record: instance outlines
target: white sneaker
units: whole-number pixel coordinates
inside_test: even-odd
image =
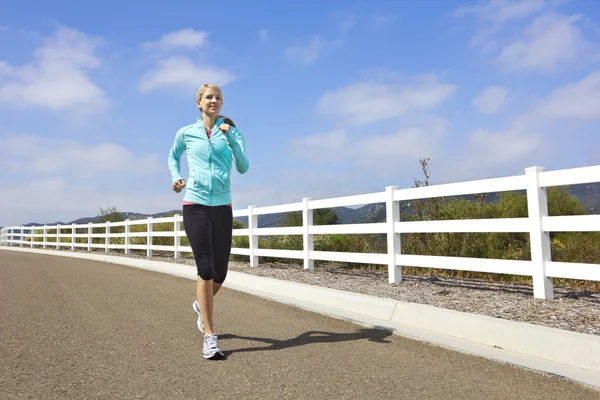
[[[203,355],[205,359],[210,359],[214,358],[219,355],[223,358],[224,354],[218,345],[218,338],[216,334],[204,335]]]
[[[204,328],[203,319],[200,311],[199,306],[197,301],[194,301],[193,306],[194,311],[196,312],[198,316],[197,323],[198,328],[203,334],[204,332]]]

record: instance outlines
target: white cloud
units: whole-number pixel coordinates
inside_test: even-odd
[[[138,87],[141,93],[147,93],[158,89],[169,88],[182,89],[193,93],[202,83],[214,83],[221,86],[225,86],[236,79],[234,75],[225,69],[210,65],[204,65],[196,63],[187,57],[172,57],[158,61],[155,67],[143,74]]]
[[[534,114],[543,118],[562,118],[587,119],[596,119],[600,118],[600,71],[595,71],[584,78],[578,81],[555,90],[551,93],[549,97],[536,107]]]
[[[555,0],[491,0],[487,1],[481,1],[477,4],[472,6],[464,6],[454,10],[453,15],[457,17],[462,17],[472,15],[478,19],[487,23],[491,23],[497,28],[506,23],[515,20],[526,18],[536,14],[560,2]]]
[[[595,52],[594,48],[583,36],[576,24],[582,16],[564,16],[553,14],[544,14],[534,19],[531,25],[527,27],[521,38],[502,47],[497,60],[507,72],[534,71],[553,72],[561,65],[568,62],[581,62]]]
[[[193,50],[195,54],[194,58],[186,55],[179,55],[160,58],[151,69],[147,70],[141,77],[138,86],[139,91],[143,94],[162,89],[171,89],[179,91],[194,92],[202,83],[214,83],[224,87],[236,79],[233,73],[224,68],[198,61],[203,58],[197,55],[198,48],[206,47],[208,40],[208,33],[191,29],[183,29],[178,31],[171,32],[163,35],[159,41],[142,44],[142,48],[160,55],[165,51],[181,49],[189,53]]]
[[[21,109],[34,108],[43,108],[55,111],[64,111],[71,110],[86,114],[101,113],[107,109],[109,102],[104,91],[93,82],[90,76],[91,71],[101,66],[101,61],[95,54],[95,50],[100,41],[74,29],[61,27],[52,36],[45,38],[42,45],[34,52],[33,61],[22,66],[12,66],[6,62],[0,63],[0,104],[6,107]]]
[[[304,196],[334,197],[349,194],[356,194],[382,190],[385,186],[403,181],[403,185],[412,184],[411,176],[421,176],[418,159],[429,157],[432,159],[432,184],[479,179],[523,173],[525,167],[538,164],[547,158],[552,145],[538,132],[512,127],[504,131],[476,130],[466,135],[466,141],[459,147],[454,144],[450,150],[445,143],[449,140],[456,141],[456,135],[447,136],[445,124],[439,124],[426,127],[416,127],[400,129],[391,134],[351,135],[344,131],[336,131],[293,140],[287,149],[292,155],[305,160],[320,172],[312,174],[310,170],[299,172],[293,181],[305,191]],[[321,176],[321,171],[328,171],[327,164],[344,167],[333,172],[326,172]],[[344,194],[340,192],[339,182],[343,182]]]
[[[507,129],[500,131],[493,131],[485,129],[478,129],[468,135],[465,147],[454,152],[449,152],[442,162],[441,175],[444,180],[457,180],[483,178],[498,174],[522,173],[524,167],[533,165],[556,164],[564,165],[565,158],[556,156],[564,142],[565,130],[572,131],[578,121],[582,123],[600,119],[600,71],[596,71],[577,81],[556,89],[548,96],[525,112],[512,118]]]
[[[293,63],[302,66],[308,66],[316,61],[326,49],[339,46],[343,43],[339,40],[335,41],[328,41],[319,36],[315,36],[308,45],[302,46],[292,46],[285,49],[284,53],[286,58]]]
[[[26,179],[17,183],[11,182],[0,182],[0,225],[4,226],[17,225],[35,222],[40,223],[52,223],[58,221],[66,223],[82,217],[93,217],[97,215],[100,207],[114,206],[120,211],[147,213],[154,213],[168,211],[181,208],[181,197],[174,194],[167,185],[167,189],[158,193],[149,191],[144,187],[133,182],[128,189],[104,188],[90,185],[90,182],[76,182],[59,177],[45,179],[41,178],[32,180]],[[43,207],[40,207],[40,199],[43,199]]]
[[[263,43],[267,43],[269,39],[269,33],[267,29],[261,29],[259,32],[259,37]]]
[[[478,28],[475,34],[471,39],[471,45],[479,46],[485,51],[496,51],[500,38],[496,37],[508,24],[527,19],[536,15],[542,12],[548,11],[564,2],[562,0],[487,0],[472,6],[463,6],[453,11],[453,16],[458,17],[473,16],[478,23]]]
[[[381,186],[369,179],[368,173],[358,170],[350,170],[342,172],[336,171],[317,171],[306,168],[283,170],[277,178],[283,182],[292,184],[284,186],[285,190],[278,190],[278,192],[268,198],[265,205],[271,205],[282,204],[301,201],[305,196],[314,199],[312,200],[344,196],[355,195],[384,190],[384,186]]]
[[[8,182],[0,180],[0,226],[20,225],[33,222],[42,223],[52,223],[57,221],[68,222],[85,217],[93,217],[97,215],[100,207],[104,208],[112,206],[123,212],[133,212],[150,214],[181,209],[183,193],[177,194],[173,193],[168,177],[161,185],[153,186],[144,181],[139,182],[135,179],[130,179],[125,187],[117,182],[109,182],[102,186],[95,181],[85,180],[73,180],[62,177],[34,177],[31,179],[22,179],[16,182]],[[244,209],[251,204],[264,206],[297,201],[288,193],[282,193],[279,187],[272,185],[263,185],[248,187],[239,184],[232,186],[233,210]],[[40,207],[40,199],[43,199],[43,207]]]
[[[147,42],[141,45],[143,49],[149,51],[166,51],[176,49],[178,48],[193,49],[202,47],[207,41],[209,34],[203,31],[197,31],[193,29],[181,29],[181,30],[170,32],[162,35],[162,36],[157,42]]]
[[[514,174],[522,174],[525,167],[538,164],[547,154],[549,145],[541,134],[535,131],[527,131],[512,127],[504,131],[494,131],[479,129],[468,134],[465,146],[454,151],[444,152],[438,159],[434,158],[436,165],[432,181],[434,183],[443,183],[477,179],[484,179],[499,176],[508,176]]]
[[[508,88],[501,86],[490,86],[485,89],[473,100],[473,104],[477,111],[484,114],[490,114],[497,113],[504,104],[506,103],[508,95],[510,91]]]
[[[122,211],[155,213],[180,207],[181,199],[171,194],[168,173],[159,193],[151,192],[152,182],[158,174],[165,175],[166,161],[154,154],[136,154],[124,147],[113,143],[86,144],[68,139],[60,139],[36,135],[0,136],[0,168],[7,173],[0,180],[0,225],[23,224],[31,222],[50,223],[59,220],[66,222],[79,218],[96,216],[99,207],[115,206]],[[40,207],[40,198],[44,205]]]
[[[425,154],[433,156],[439,153],[443,131],[439,131],[417,127],[401,129],[393,134],[377,134],[361,137],[356,148],[357,153],[356,155],[360,164],[376,167],[394,159],[408,158],[412,161]]]
[[[412,162],[425,155],[433,156],[438,154],[445,129],[445,124],[433,124],[427,127],[410,127],[398,129],[393,133],[370,133],[366,135],[360,132],[354,136],[343,130],[321,133],[291,140],[287,152],[297,157],[319,165],[347,162],[353,168],[357,167],[361,169],[365,167],[378,169],[378,175],[395,174],[393,169],[408,162]]]
[[[164,163],[160,161],[158,156],[153,154],[137,155],[122,146],[111,143],[101,143],[89,145],[65,139],[50,138],[37,135],[17,135],[0,137],[0,165],[5,170],[16,173],[33,173],[37,176],[49,175],[61,173],[71,173],[77,176],[93,176],[100,173],[108,173],[112,172],[121,174],[123,170],[132,175],[157,173],[165,169]]]
[[[319,113],[325,115],[331,115],[343,118],[353,124],[361,125],[395,117],[399,117],[411,111],[431,110],[440,104],[455,92],[456,85],[439,82],[435,76],[413,78],[410,83],[403,85],[397,85],[369,82],[358,83],[326,92],[318,101],[317,108]]]
[[[338,21],[340,33],[345,34],[356,26],[358,23],[356,16],[352,13],[348,12],[338,12],[335,16]]]
[[[380,28],[382,28],[391,25],[396,22],[396,18],[394,15],[384,14],[378,14],[380,13],[373,15],[369,18],[368,23],[371,27]]]
[[[346,151],[350,148],[348,134],[343,130],[337,130],[332,132],[318,133],[313,135],[292,139],[288,149],[290,153],[296,156],[312,162],[325,163],[333,163],[353,156]]]
[[[418,174],[419,158],[432,157],[436,160],[443,155],[442,146],[447,124],[444,119],[440,124],[439,119],[432,115],[424,125],[396,129],[388,133],[376,132],[365,132],[358,130],[352,133],[342,130],[320,133],[306,137],[293,139],[287,147],[287,153],[305,162],[300,169],[283,171],[275,180],[281,181],[286,197],[298,202],[302,197],[323,198],[369,193],[384,190],[385,186],[394,184],[405,185],[410,184],[412,174]]]
[[[455,17],[473,16],[479,25],[472,39],[472,43],[486,53],[488,53],[505,72],[554,72],[566,64],[581,64],[598,58],[598,48],[585,38],[582,29],[583,16],[579,15],[565,15],[556,13],[555,9],[564,4],[567,0],[489,0],[473,6],[462,7],[452,12]]]
[[[493,132],[481,129],[470,134],[468,140],[469,154],[480,161],[483,167],[491,167],[506,164],[514,161],[518,161],[529,155],[541,146],[543,142],[542,134],[517,131]]]

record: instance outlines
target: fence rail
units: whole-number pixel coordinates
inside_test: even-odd
[[[402,281],[402,266],[406,266],[529,276],[533,279],[534,297],[549,299],[554,298],[552,278],[561,278],[600,281],[600,264],[589,264],[557,262],[551,260],[549,232],[591,232],[600,230],[600,215],[568,216],[548,216],[546,187],[600,182],[600,166],[545,172],[542,167],[527,168],[524,175],[405,189],[389,186],[382,192],[316,200],[304,198],[302,202],[266,207],[250,206],[246,209],[234,210],[233,217],[248,217],[248,228],[233,230],[233,236],[248,236],[250,248],[232,248],[232,254],[250,256],[250,267],[256,267],[260,257],[276,257],[304,260],[304,269],[313,270],[315,260],[388,265],[389,283],[396,283]],[[124,250],[126,255],[132,250],[145,250],[150,258],[153,251],[173,252],[174,258],[179,258],[183,252],[191,252],[191,246],[181,246],[181,238],[187,236],[181,228],[182,216],[154,218],[116,222],[29,227],[13,226],[0,230],[0,245],[84,249]],[[530,234],[531,261],[523,261],[400,254],[400,233],[521,232]],[[399,202],[421,199],[517,190],[526,190],[529,217],[521,218],[400,222]],[[313,237],[317,235],[340,233],[351,234],[387,234],[387,253],[352,253],[315,251]],[[386,203],[386,222],[342,225],[313,225],[313,211],[324,208],[369,204]],[[303,225],[298,227],[258,228],[258,216],[291,211],[302,211]],[[258,248],[258,236],[303,235],[303,250],[278,250]],[[153,245],[153,237],[168,237],[174,240],[173,246]],[[173,231],[153,231],[153,224],[173,223]],[[131,232],[130,227],[145,224],[146,232]],[[147,244],[131,244],[131,238],[146,238]],[[124,244],[110,244],[110,238],[124,238]],[[91,243],[96,238],[105,239],[105,244]],[[124,227],[124,232],[114,233],[111,228]],[[93,233],[94,229],[104,229],[103,233]],[[77,243],[75,239],[87,239],[85,243]],[[65,235],[60,231],[69,230]]]

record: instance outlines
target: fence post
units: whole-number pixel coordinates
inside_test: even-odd
[[[148,258],[152,257],[152,247],[151,249],[152,243],[152,234],[153,228],[152,221],[152,217],[148,217],[147,230],[147,256]]]
[[[106,221],[105,232],[105,252],[109,252],[110,236],[109,238],[110,232],[110,228],[109,221]]]
[[[312,234],[310,234],[310,229],[313,225],[313,210],[309,208],[311,198],[302,198],[303,206],[302,212],[303,222],[303,240],[304,262],[304,269],[307,270],[314,271],[314,260],[310,259],[310,254],[314,249],[314,238]]]
[[[542,223],[542,219],[548,216],[548,208],[546,188],[540,187],[539,182],[539,174],[544,171],[544,167],[531,167],[526,169],[528,214],[530,229],[530,237],[532,272],[534,294],[534,298],[540,298],[550,300],[554,299],[553,290],[553,283],[552,278],[546,275],[546,262],[551,261],[551,252],[550,237],[549,233],[543,231]]]
[[[91,252],[92,236],[92,222],[88,222],[88,252]]]
[[[71,234],[72,242],[71,251],[73,251],[75,250],[76,236],[75,238],[76,230],[74,222],[72,225],[72,236]]]
[[[259,260],[258,256],[255,256],[255,251],[258,247],[258,237],[254,235],[254,230],[258,228],[258,219],[256,215],[254,215],[254,208],[257,206],[251,205],[248,208],[249,241],[250,263],[250,267],[257,267],[259,264]]]
[[[59,249],[60,247],[60,224],[57,224],[57,234],[56,245],[56,249]]]
[[[24,227],[25,226],[21,225],[20,238],[20,247],[23,247],[24,245]]]
[[[396,254],[401,253],[401,238],[399,233],[396,233],[396,223],[401,221],[400,220],[399,202],[394,201],[394,191],[399,188],[396,186],[386,186],[386,215],[387,237],[388,263],[388,273],[389,283],[398,283],[402,281],[402,267],[398,266],[396,262]]]
[[[43,248],[46,249],[47,247],[47,225],[44,225],[43,230]]]
[[[177,259],[181,258],[180,254],[180,250],[179,249],[181,245],[180,230],[180,217],[182,217],[178,214],[174,214],[174,258]]]
[[[130,220],[129,218],[125,220],[125,255],[129,255],[130,253]]]

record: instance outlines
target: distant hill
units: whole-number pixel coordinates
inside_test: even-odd
[[[362,206],[358,208],[340,207],[335,208],[338,218],[338,224],[346,224],[370,222],[382,222],[386,220],[385,203],[379,203]],[[569,192],[583,204],[588,214],[600,214],[600,183],[595,183],[591,184],[573,185],[568,188]],[[288,213],[261,215],[258,218],[258,227],[261,228],[281,226]],[[145,214],[130,212],[123,212],[126,218],[135,219],[139,219],[151,217],[155,218],[159,218],[175,214],[181,214],[181,209],[153,214]],[[46,223],[46,225],[54,225],[59,224],[64,225],[93,223],[98,222],[98,217],[85,217],[73,221],[65,222],[58,221],[50,223]],[[401,202],[401,214],[411,214],[413,210],[411,202]],[[488,204],[500,200],[500,193],[487,193],[485,199]],[[460,199],[464,199],[468,201],[475,201],[474,195],[448,197],[447,200]],[[242,222],[247,227],[247,217],[236,217],[235,220]],[[43,223],[33,223],[24,224],[24,226],[43,226]]]
[[[384,222],[386,218],[385,204],[381,203],[364,206],[349,213],[345,210],[338,212],[338,216],[340,223],[348,223],[371,222],[369,223]],[[600,214],[600,183],[592,183],[594,184],[573,185],[567,188],[571,195],[581,201],[585,209],[587,214]],[[400,213],[406,215],[412,214],[413,210],[411,202],[401,202],[401,208]],[[486,193],[485,202],[489,204],[500,200],[500,193]],[[465,195],[463,196],[457,196],[447,197],[446,199],[451,201],[461,199],[469,201],[475,201],[475,195]],[[517,193],[525,194],[525,191],[518,191]]]
[[[587,184],[573,185],[569,187],[569,191],[573,196],[581,201],[586,210],[587,214],[600,214],[600,183],[593,183],[591,184]]]
[[[50,226],[60,224],[60,225],[83,224],[92,223],[96,223],[100,221],[99,217],[86,217],[71,221],[67,222],[57,221],[49,223],[38,223],[34,222],[32,223],[24,224],[24,226],[39,226],[48,225]],[[132,220],[136,220],[150,217],[155,218],[161,218],[170,215],[177,214],[181,214],[181,210],[171,210],[173,211],[162,212],[154,214],[146,214],[130,212],[121,212],[121,214],[128,218]]]

